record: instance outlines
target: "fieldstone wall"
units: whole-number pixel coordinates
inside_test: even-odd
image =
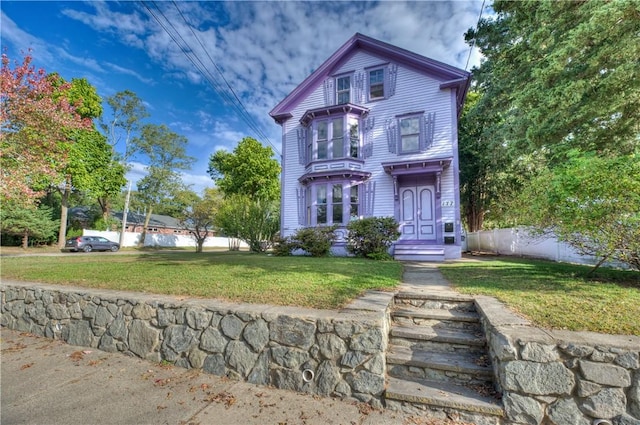
[[[384,389],[385,363],[389,324],[387,310],[394,293],[372,292],[339,312],[258,305],[242,305],[209,300],[181,300],[173,297],[112,291],[104,291],[5,281],[1,288],[1,326],[65,341],[72,345],[91,347],[110,352],[121,352],[157,362],[167,361],[181,367],[202,369],[207,372],[253,383],[328,396],[346,397],[380,406]]]
[[[489,297],[476,297],[476,303],[480,312],[491,355],[498,388],[503,393],[503,402],[508,423],[532,425],[592,425],[596,419],[607,420],[602,424],[625,425],[640,425],[640,336],[615,336],[583,332],[548,331],[534,327],[527,321],[515,315],[494,299]]]

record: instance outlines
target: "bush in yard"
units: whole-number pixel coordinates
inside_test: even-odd
[[[321,257],[329,255],[332,244],[335,239],[334,231],[338,227],[334,226],[323,226],[321,227],[311,227],[300,229],[291,237],[290,241],[291,251],[298,249],[300,249],[306,252],[313,257]]]
[[[347,226],[348,233],[347,240],[347,250],[355,256],[379,260],[389,259],[388,249],[391,245],[400,235],[397,221],[392,217],[369,217],[363,219],[352,221]]]
[[[287,237],[281,237],[280,235],[276,235],[274,238],[272,250],[273,255],[278,256],[288,256],[292,254],[292,252],[295,248],[295,244],[291,240],[291,238]]]

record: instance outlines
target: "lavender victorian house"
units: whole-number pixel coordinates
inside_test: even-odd
[[[469,73],[457,68],[356,33],[269,113],[282,127],[282,236],[289,236],[302,227],[338,224],[338,241],[332,250],[336,253],[345,253],[346,224],[351,220],[372,216],[394,216],[400,225],[401,238],[392,247],[396,260],[440,260],[458,258],[461,254],[461,237],[457,142],[457,123],[469,83]]]

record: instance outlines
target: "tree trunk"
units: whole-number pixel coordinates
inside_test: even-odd
[[[65,183],[64,188],[62,192],[61,203],[61,210],[60,225],[58,239],[58,247],[63,248],[65,244],[67,227],[68,208],[71,189],[71,178],[68,174],[65,179]]]
[[[205,241],[205,238],[198,238],[197,241],[196,253],[200,253],[203,252],[203,245]]]
[[[26,250],[28,247],[29,236],[29,232],[26,230],[25,230],[22,236],[22,248]]]
[[[138,243],[138,247],[144,247],[145,240],[146,238],[147,228],[150,221],[150,217],[152,213],[152,208],[150,207],[145,217],[145,219],[141,235],[141,237]]]
[[[98,197],[97,201],[101,209],[101,214],[104,221],[107,222],[110,216],[111,204],[110,206],[110,201],[107,197],[102,198]]]

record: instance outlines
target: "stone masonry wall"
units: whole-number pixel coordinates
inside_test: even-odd
[[[503,402],[508,423],[534,425],[591,425],[602,419],[613,425],[640,425],[640,336],[615,336],[585,332],[547,331],[534,327],[527,321],[510,312],[494,299],[489,297],[476,297],[476,303],[481,314],[499,389],[503,395]]]
[[[257,384],[328,396],[348,397],[380,406],[384,387],[385,361],[389,324],[386,310],[393,293],[372,293],[340,312],[259,305],[230,304],[213,300],[181,300],[173,297],[112,291],[105,291],[13,282],[5,282],[0,289],[2,314],[0,324],[9,328],[65,341],[72,345],[91,347],[110,352],[123,352],[156,362],[167,361],[181,367],[202,369],[207,372]]]

